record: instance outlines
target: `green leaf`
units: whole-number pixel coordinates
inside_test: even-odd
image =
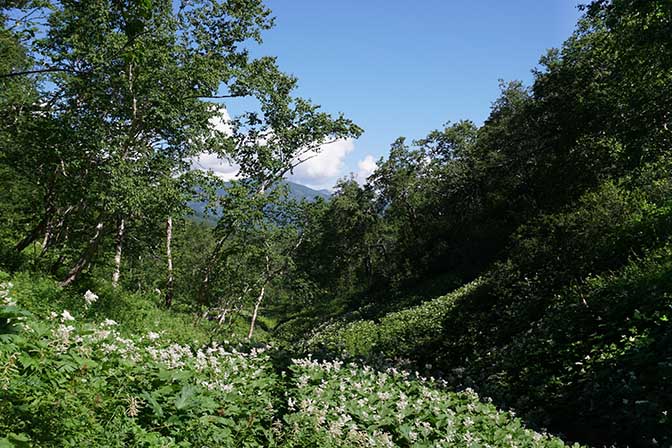
[[[31,446],[30,441],[30,437],[23,433],[18,434],[10,433],[6,438],[0,438],[0,448],[21,448],[25,447],[27,448]]]
[[[149,405],[156,416],[160,418],[164,416],[163,410],[161,406],[156,399],[152,393],[146,392],[142,392],[141,396]]]
[[[191,405],[191,400],[194,395],[197,388],[191,385],[185,385],[181,390],[175,400],[175,405],[176,409],[181,410],[185,409]]]

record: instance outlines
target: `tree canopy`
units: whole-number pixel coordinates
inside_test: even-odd
[[[275,58],[250,56],[274,20],[262,0],[59,0],[0,1],[0,282],[0,356],[0,388],[19,404],[0,399],[0,424],[17,441],[38,420],[58,428],[57,411],[39,417],[24,410],[59,401],[56,392],[38,388],[48,401],[25,385],[52,374],[39,370],[32,354],[45,352],[62,377],[44,384],[71,384],[90,368],[107,378],[96,387],[115,377],[141,377],[128,353],[148,362],[151,380],[135,382],[123,423],[111,415],[120,434],[181,440],[194,424],[197,443],[236,439],[241,443],[352,446],[355,440],[413,446],[419,440],[450,444],[454,420],[465,444],[484,439],[488,445],[563,446],[561,441],[528,432],[475,398],[474,390],[502,409],[518,412],[528,426],[594,446],[668,446],[672,441],[671,420],[672,330],[670,326],[672,246],[672,4],[667,0],[597,0],[585,5],[574,33],[559,47],[541,56],[530,84],[500,80],[500,93],[482,125],[466,120],[446,123],[426,136],[398,137],[367,179],[340,178],[328,200],[300,201],[288,195],[283,180],[330,142],[358,137],[363,130],[343,115],[332,115],[295,93],[298,79],[281,71]],[[127,348],[111,362],[83,358],[110,350],[82,333],[76,355],[69,311],[48,308],[57,304],[101,320],[121,315],[126,331],[151,335],[115,340]],[[273,340],[272,354],[255,365],[235,380],[254,398],[244,419],[239,407],[226,408],[222,398],[237,367],[216,370],[229,339],[249,349],[250,357],[237,351],[231,365],[252,366],[261,341]],[[239,168],[237,179],[227,182],[194,166],[202,155],[213,155]],[[419,393],[455,402],[454,408],[407,411],[406,397]],[[170,335],[193,346],[169,346],[183,354],[172,357],[152,345],[164,320]],[[8,299],[13,289],[4,280],[17,280],[27,311]],[[422,376],[460,393],[437,394]],[[369,364],[361,372],[352,365],[341,370],[340,358]],[[250,107],[230,118],[228,106],[239,101]],[[48,430],[31,429],[33,440],[49,441]],[[402,378],[391,392],[381,389],[390,378]],[[180,358],[182,373],[161,363]],[[363,397],[363,381],[376,390]],[[30,331],[17,324],[27,319],[34,323]],[[81,408],[100,406],[94,397]],[[119,398],[99,398],[118,407]],[[164,426],[159,416],[174,411]],[[211,370],[202,362],[216,356]],[[345,392],[358,400],[345,403]]]

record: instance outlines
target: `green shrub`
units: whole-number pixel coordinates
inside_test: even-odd
[[[155,319],[160,314],[145,303],[136,309],[146,309],[135,318],[123,312],[124,325],[102,316],[107,310],[105,300],[131,300],[134,295],[107,296],[114,291],[102,291],[99,297],[61,289],[45,278],[31,283],[28,276],[18,275],[14,284],[3,282],[0,287],[0,319],[14,327],[0,326],[0,435],[1,447],[54,446],[134,446],[151,447],[232,446],[261,447],[444,446],[481,444],[496,447],[564,447],[560,440],[525,429],[520,421],[482,401],[472,392],[454,393],[444,391],[443,384],[392,368],[382,373],[366,366],[302,359],[288,360],[286,355],[265,347],[242,350],[222,344],[175,343],[171,331],[140,330],[143,319]],[[159,323],[179,323],[177,317],[166,317]],[[23,300],[30,304],[35,314],[23,310]],[[72,312],[60,307],[62,303],[72,305]],[[197,335],[199,330],[185,330],[186,334]],[[152,328],[153,322],[145,322],[144,328]]]
[[[22,333],[1,345],[0,358],[0,434],[14,433],[29,440],[31,446],[230,446],[236,444],[264,447],[273,445],[273,436],[270,430],[276,411],[276,377],[268,356],[261,350],[241,352],[215,344],[198,348],[174,343],[161,334],[152,332],[125,337],[117,329],[117,324],[111,320],[96,324],[81,323],[68,312],[64,311],[46,322],[24,321]]]
[[[386,314],[377,321],[338,321],[322,328],[310,337],[308,347],[347,352],[369,358],[402,358],[443,377],[456,387],[472,386],[504,408],[514,408],[536,426],[562,432],[572,440],[640,446],[672,443],[672,425],[667,413],[672,407],[672,325],[672,247],[668,241],[672,231],[672,184],[668,163],[648,167],[636,176],[616,182],[608,182],[567,211],[541,217],[518,230],[507,259],[494,266],[477,281],[450,294],[398,312]]]
[[[482,280],[477,280],[447,295],[404,310],[388,314],[382,317],[379,322],[364,320],[357,320],[349,322],[337,321],[330,324],[321,329],[308,341],[308,348],[314,350],[324,346],[331,352],[344,352],[348,355],[369,357],[380,354],[385,355],[389,358],[400,357],[406,357],[419,350],[425,349],[439,338],[447,316],[455,300],[468,295],[482,284]]]
[[[286,446],[304,447],[309,446],[345,447],[362,446],[393,447],[399,446],[430,447],[469,446],[516,447],[565,447],[561,440],[528,430],[511,414],[497,411],[491,404],[482,402],[471,389],[458,394],[441,389],[441,384],[398,369],[377,371],[369,367],[335,361],[316,361],[309,358],[293,361],[291,369],[294,386],[288,400],[289,414],[285,415],[286,432],[289,436]]]

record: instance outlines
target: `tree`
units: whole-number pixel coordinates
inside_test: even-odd
[[[301,247],[297,259],[299,270],[308,274],[308,278],[312,279],[321,290],[326,291],[325,296],[332,298],[351,300],[359,293],[372,287],[378,278],[385,263],[391,263],[387,249],[387,241],[380,239],[385,237],[380,228],[381,220],[376,207],[374,192],[369,188],[360,186],[354,178],[339,180],[329,202],[311,205],[308,209],[305,244]]]
[[[286,278],[295,272],[295,254],[302,245],[307,224],[306,203],[298,203],[287,197],[287,190],[280,185],[262,195],[258,194],[258,185],[248,181],[234,181],[221,199],[223,214],[214,233],[219,236],[217,257],[213,258],[211,253],[207,266],[208,277],[207,291],[201,291],[201,303],[223,323],[226,317],[230,319],[248,308],[251,312],[248,339],[252,338],[256,323],[262,304],[272,292],[277,292],[287,288],[290,283]],[[223,239],[220,234],[225,229],[227,233]]]
[[[41,201],[39,189],[27,181],[25,174],[14,167],[14,159],[11,151],[20,146],[25,135],[33,129],[31,106],[37,98],[36,84],[33,79],[27,79],[23,77],[0,77],[0,218],[3,223],[0,239],[5,245],[14,244],[26,227],[26,215],[35,212],[34,204]],[[31,57],[23,42],[32,30],[26,30],[16,26],[16,21],[0,9],[0,73],[7,73],[25,70],[32,65]],[[6,2],[9,6],[15,2]]]
[[[46,233],[49,250],[59,249],[71,266],[62,283],[67,286],[95,261],[99,249],[108,235],[116,235],[119,266],[123,239],[130,235],[137,223],[161,222],[185,212],[186,199],[195,192],[190,171],[192,158],[207,151],[239,161],[243,174],[255,177],[262,192],[303,160],[300,156],[316,149],[330,137],[337,138],[359,134],[359,129],[343,117],[334,119],[306,101],[290,96],[297,80],[280,72],[273,58],[250,59],[245,45],[250,41],[261,42],[261,32],[271,27],[270,11],[258,0],[227,2],[203,0],[177,3],[167,0],[141,0],[81,2],[67,1],[19,4],[29,26],[41,30],[25,39],[31,59],[28,67],[12,67],[0,75],[0,79],[35,79],[39,87],[31,122],[46,121],[48,126],[34,125],[21,136],[12,136],[19,144],[7,149],[6,159],[40,192],[43,210],[35,210],[31,218],[32,228],[16,249],[20,250]],[[211,125],[221,110],[210,101],[250,96],[260,103],[260,112],[245,113],[231,121],[233,135]],[[38,7],[40,14],[31,15],[29,8]]]

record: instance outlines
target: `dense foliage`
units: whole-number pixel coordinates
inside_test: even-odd
[[[22,277],[0,284],[0,318],[2,343],[0,381],[0,411],[1,446],[203,446],[399,446],[449,446],[453,443],[485,443],[489,446],[565,446],[560,440],[522,428],[520,421],[481,402],[473,392],[455,393],[445,391],[441,384],[393,368],[381,373],[362,365],[284,358],[271,347],[237,347],[233,342],[207,342],[199,332],[207,329],[207,325],[196,326],[187,336],[182,332],[191,325],[160,309],[143,318],[127,316],[120,322],[107,318],[97,322],[93,319],[118,297],[100,297],[89,290],[80,297],[69,297],[51,281]],[[48,298],[54,304],[71,302],[81,313],[65,310],[43,314],[47,309],[38,302]],[[128,331],[139,323],[156,331]],[[152,309],[151,299],[135,297],[147,306]]]
[[[328,308],[318,301],[314,319],[291,320],[279,328],[282,334],[299,342],[305,349],[335,351],[371,359],[403,357],[458,386],[471,386],[503,406],[516,409],[532,423],[589,443],[640,446],[667,445],[672,439],[667,413],[672,401],[670,386],[670,251],[672,184],[669,153],[672,141],[672,108],[669,101],[672,84],[672,8],[668,2],[596,1],[588,6],[572,37],[542,58],[532,86],[505,82],[488,120],[480,128],[469,122],[452,123],[410,144],[400,137],[364,187],[344,181],[330,204],[315,244],[305,251],[306,266],[332,296]]]
[[[298,201],[289,196],[283,178],[330,141],[358,136],[362,130],[344,116],[332,116],[293,94],[297,80],[281,72],[273,57],[251,58],[249,50],[274,23],[261,0],[171,2],[167,0],[77,1],[0,1],[0,260],[3,303],[0,316],[0,446],[46,445],[179,446],[203,445],[302,446],[563,446],[545,430],[569,440],[601,446],[666,446],[671,444],[672,294],[672,4],[666,0],[595,0],[586,5],[575,31],[563,45],[542,56],[531,85],[505,81],[483,125],[464,120],[449,124],[413,142],[400,136],[363,185],[352,177],[340,180],[329,200]],[[227,183],[193,164],[202,155],[214,155],[240,167],[240,179]],[[242,98],[248,110],[229,118],[226,106]]]

